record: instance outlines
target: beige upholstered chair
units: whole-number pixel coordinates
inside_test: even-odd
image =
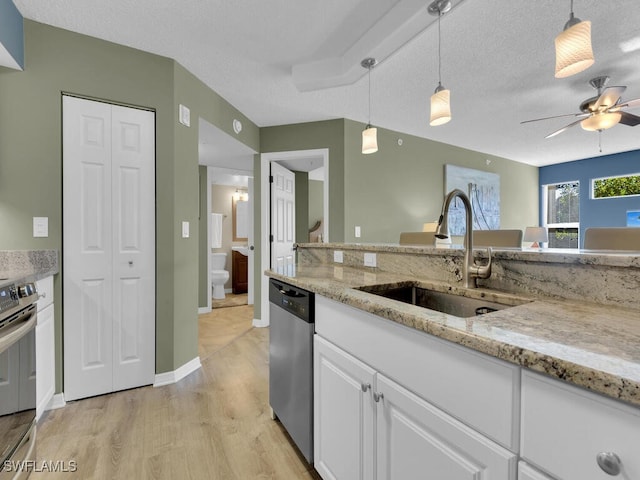
[[[514,230],[505,229],[501,230],[473,230],[473,243],[474,247],[522,247],[522,242],[523,234],[522,230],[512,229]]]
[[[399,245],[435,245],[435,232],[401,232],[400,236]]]
[[[585,230],[584,249],[599,250],[615,250],[640,251],[640,228],[636,227],[590,227]]]

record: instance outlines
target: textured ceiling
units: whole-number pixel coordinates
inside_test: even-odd
[[[640,2],[636,0],[575,0],[574,10],[577,17],[591,21],[596,64],[586,71],[566,79],[554,79],[554,38],[568,19],[570,0],[464,0],[442,18],[442,83],[451,90],[453,121],[441,127],[428,127],[429,98],[437,84],[437,28],[432,24],[409,40],[380,63],[371,73],[371,124],[535,165],[544,165],[640,148],[640,127],[619,125],[602,133],[602,154],[598,148],[598,134],[577,127],[549,140],[543,136],[570,122],[560,119],[521,125],[521,120],[577,112],[581,101],[596,94],[587,80],[602,73],[611,76],[611,85],[628,85],[623,99],[640,98],[640,49],[624,53],[620,45],[640,38]],[[363,37],[397,14],[414,19],[416,1],[407,0],[232,0],[197,0],[183,3],[170,0],[59,0],[50,3],[37,0],[14,0],[17,7],[26,18],[174,58],[261,127],[344,117],[363,122],[367,121],[367,79],[365,74],[349,85],[302,92],[295,87],[291,70],[296,66],[329,58],[347,59],[346,53]],[[379,51],[380,45],[372,44],[371,52]],[[640,115],[640,107],[630,111]]]

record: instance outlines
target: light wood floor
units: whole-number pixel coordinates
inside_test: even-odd
[[[268,402],[268,329],[250,328],[253,309],[247,306],[221,309],[200,317],[200,349],[202,368],[176,384],[158,388],[144,387],[69,403],[65,408],[48,412],[38,425],[37,459],[41,462],[76,461],[77,473],[32,472],[31,479],[172,479],[213,480],[256,479],[321,479],[298,453],[280,424],[271,420]]]

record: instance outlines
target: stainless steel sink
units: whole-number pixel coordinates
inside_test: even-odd
[[[519,305],[527,302],[527,300],[514,297],[505,298],[505,302],[490,301],[483,298],[476,298],[424,288],[417,286],[393,286],[389,287],[378,285],[359,287],[359,290],[378,295],[395,300],[448,314],[462,318],[467,318],[485,314]]]

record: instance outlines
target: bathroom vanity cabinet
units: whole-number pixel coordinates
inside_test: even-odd
[[[248,257],[238,251],[234,250],[232,252],[232,293],[237,294],[246,293],[248,290]]]

